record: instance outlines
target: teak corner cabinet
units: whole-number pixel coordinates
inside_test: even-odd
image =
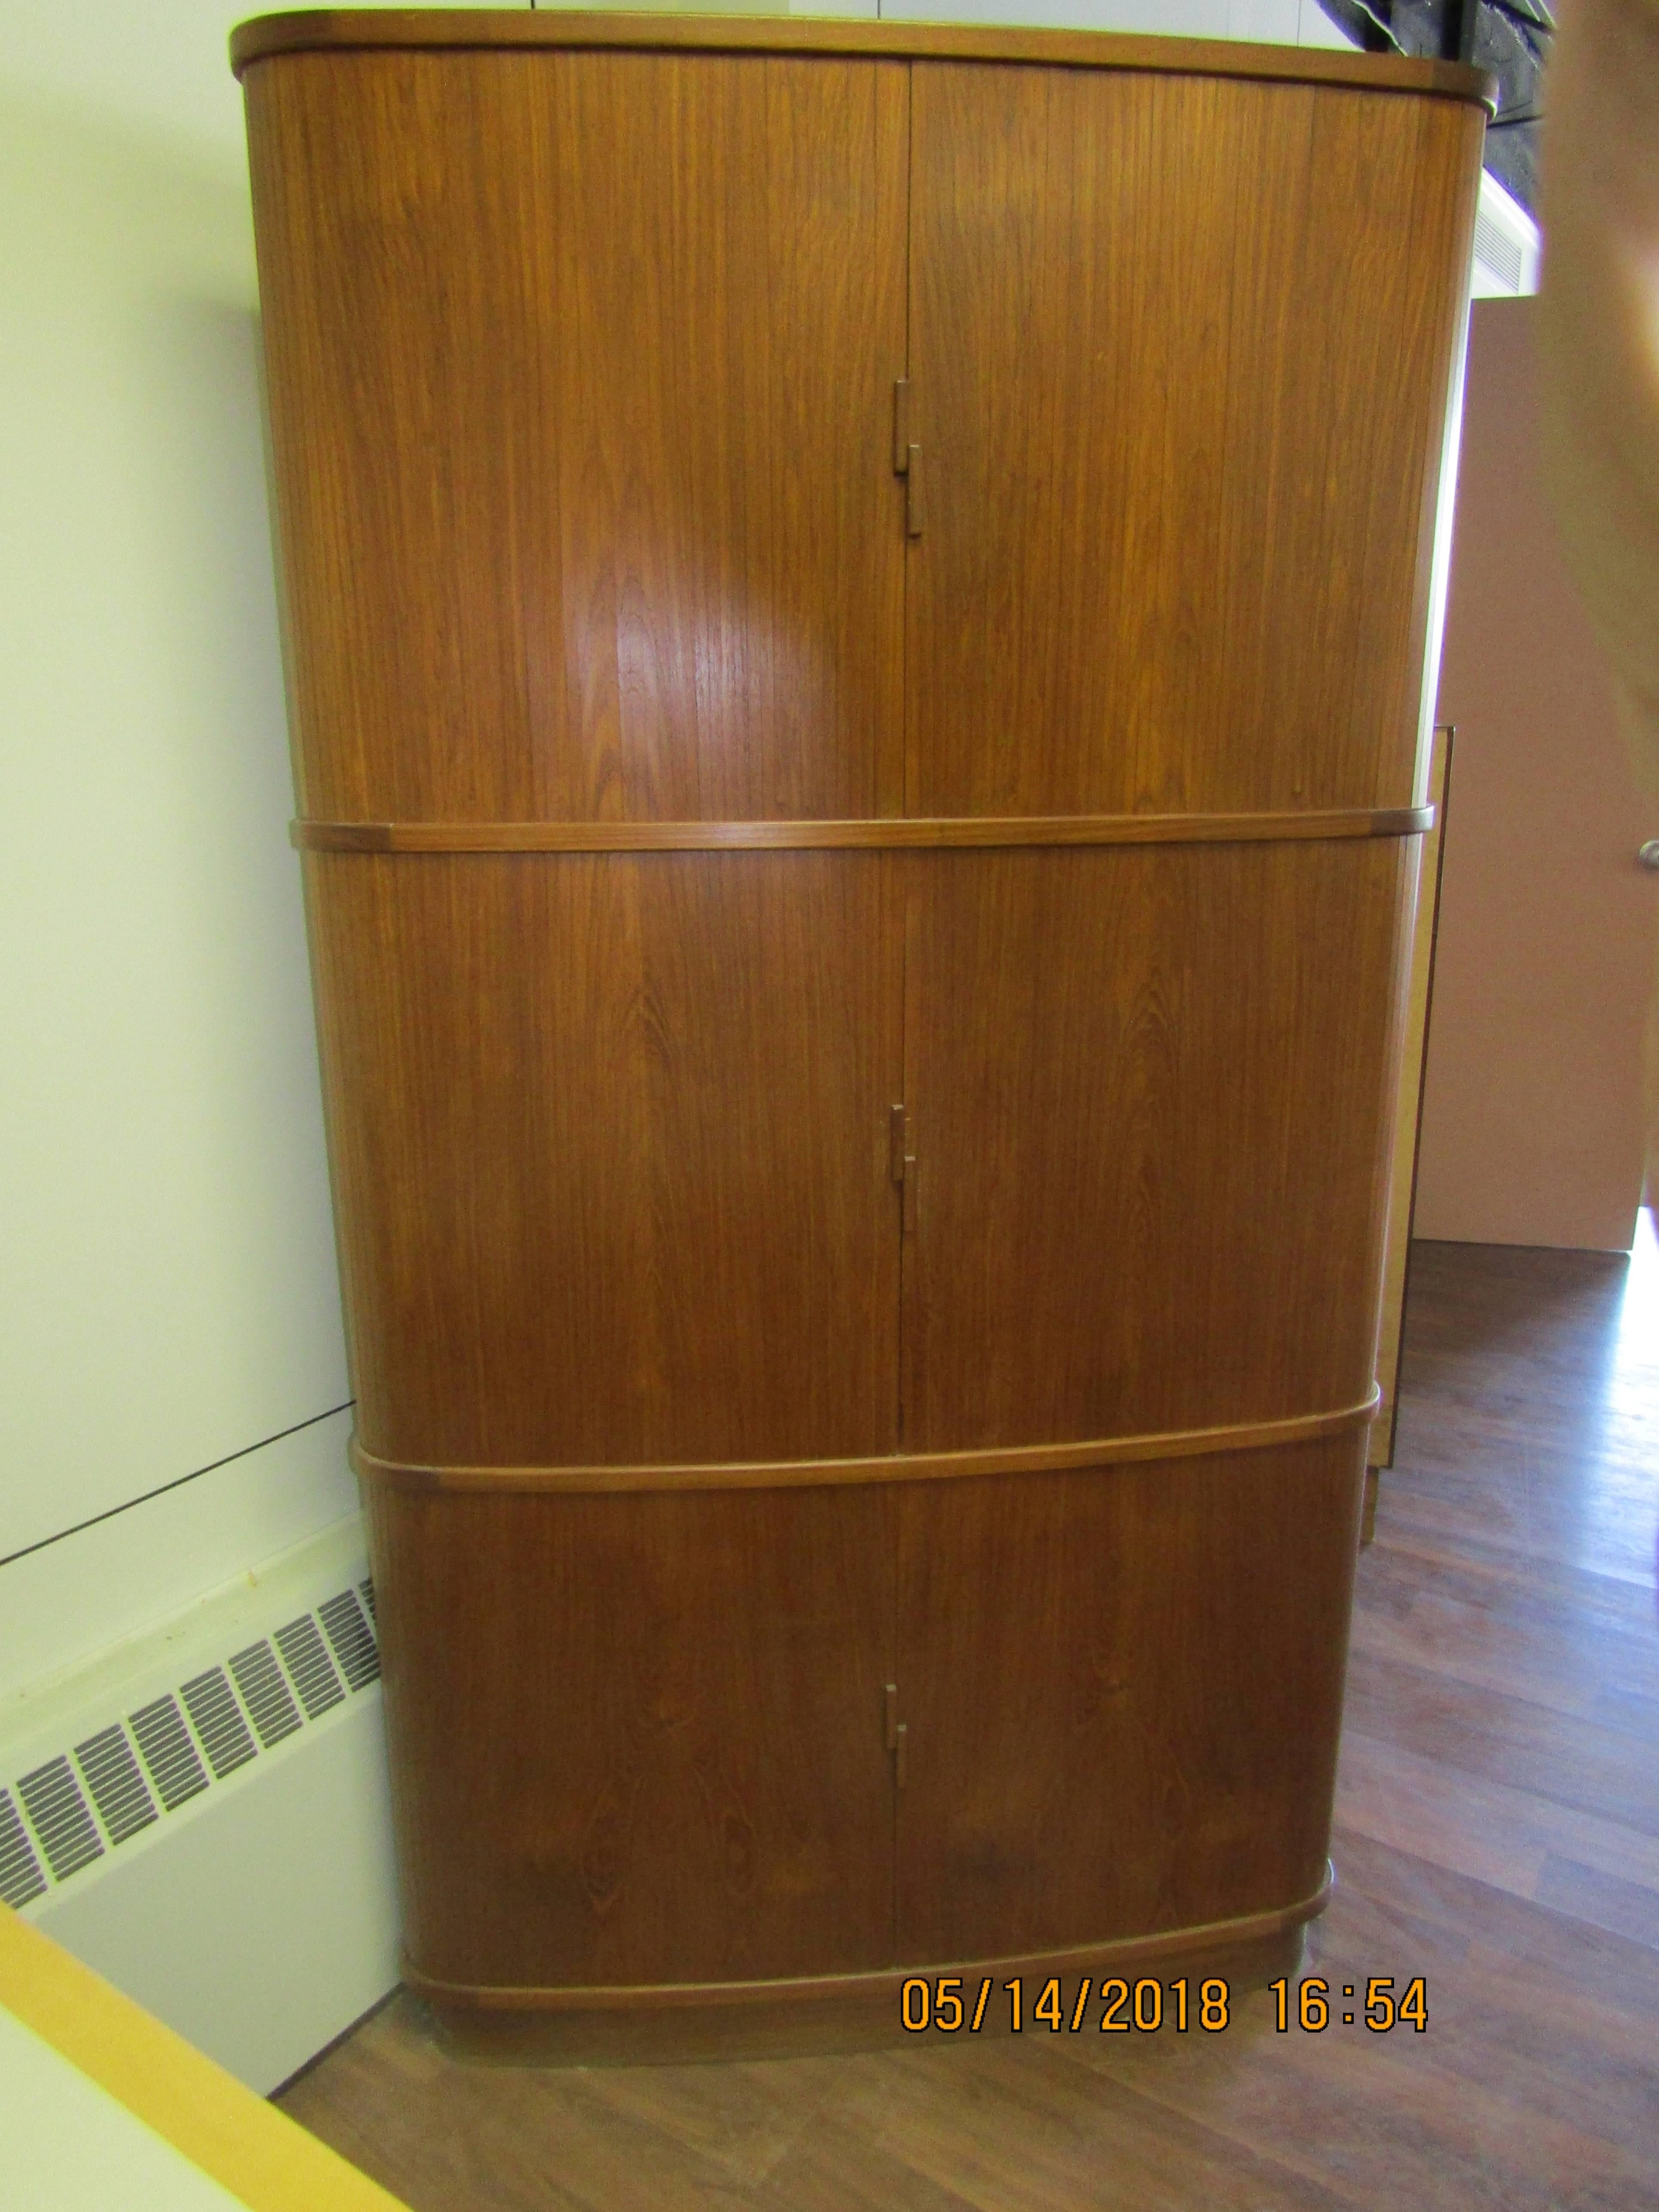
[[[251,141],[300,819],[363,1482],[380,1614],[410,1980],[454,2023],[579,2057],[777,2047],[896,2014],[904,1974],[1179,1973],[1289,1957],[1322,1903],[1376,1317],[1404,934],[1425,822],[1418,769],[1486,84],[1463,69],[1192,42],[851,23],[380,12],[264,18],[235,34]]]

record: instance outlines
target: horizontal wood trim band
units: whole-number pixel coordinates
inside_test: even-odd
[[[1334,1887],[1334,1871],[1328,1860],[1324,1881],[1314,1893],[1285,1907],[1224,1921],[1030,1954],[959,1961],[924,1961],[860,1973],[772,1980],[585,1987],[510,1987],[458,1984],[425,1974],[405,1954],[402,1978],[414,1992],[432,2002],[490,2010],[654,2012],[671,2008],[817,2002],[872,1997],[896,2002],[907,1978],[957,1974],[972,1986],[987,1976],[999,1983],[1018,1975],[1036,1982],[1099,1967],[1110,1971],[1246,1945],[1297,1929],[1325,1911]]]
[[[460,823],[295,821],[290,827],[291,842],[301,850],[378,854],[589,853],[667,850],[878,849],[1255,842],[1392,837],[1421,835],[1432,826],[1433,808],[1425,807],[1203,814],[984,817],[901,817],[861,820],[596,823],[592,822]]]
[[[350,1462],[362,1478],[393,1488],[424,1492],[465,1492],[593,1493],[830,1486],[1046,1472],[1245,1451],[1316,1441],[1368,1426],[1381,1398],[1376,1385],[1363,1401],[1349,1407],[1270,1421],[1059,1443],[813,1461],[568,1467],[439,1467],[386,1461],[367,1450],[354,1435],[349,1448]]]
[[[230,38],[230,65],[239,78],[252,64],[284,53],[372,50],[491,51],[621,49],[1008,62],[1334,86],[1450,98],[1482,105],[1495,114],[1498,88],[1486,72],[1457,63],[1240,42],[1062,30],[858,21],[611,14],[400,10],[319,10],[261,17],[238,25]]]

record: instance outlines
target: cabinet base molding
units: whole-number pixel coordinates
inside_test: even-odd
[[[349,1448],[350,1464],[363,1480],[404,1491],[595,1493],[667,1490],[815,1487],[1057,1471],[1261,1449],[1317,1441],[1370,1425],[1381,1399],[1380,1385],[1351,1407],[1270,1421],[1056,1443],[813,1461],[565,1467],[435,1467],[386,1461],[365,1449],[354,1434]]]
[[[1030,2013],[1048,1979],[1059,1978],[1066,2009],[1074,2006],[1081,1978],[1152,1978],[1165,1985],[1183,1977],[1189,1980],[1190,2033],[1199,2033],[1197,1982],[1213,1975],[1228,1982],[1231,2000],[1301,1967],[1307,1926],[1328,1905],[1335,1875],[1328,1863],[1325,1880],[1313,1894],[1285,1908],[1205,1925],[1021,1955],[914,1966],[870,1973],[727,1984],[665,1984],[617,1988],[492,1988],[460,1985],[426,1977],[405,1958],[404,1981],[429,2008],[442,2040],[459,2058],[519,2065],[620,2065],[794,2056],[972,2039],[970,2028],[907,2030],[900,2011],[906,1982],[921,1978],[934,1990],[942,1978],[957,1977],[963,1986],[969,2015],[982,1981],[994,1984],[978,2033],[1003,2039],[1012,2033],[1007,1981],[1022,1981],[1024,2035],[1052,2033]],[[1096,2033],[1099,2007],[1091,2000],[1085,2033]]]

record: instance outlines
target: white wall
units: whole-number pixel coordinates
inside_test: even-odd
[[[1270,43],[1346,47],[1349,43],[1312,0],[878,0],[882,19],[1092,28],[1110,31],[1237,39]],[[878,12],[875,5],[817,4],[790,12],[849,15]]]
[[[1640,797],[1619,724],[1611,678],[1565,565],[1540,478],[1535,301],[1490,299],[1474,307],[1438,718],[1456,726],[1446,823],[1433,1000],[1422,1109],[1414,1234],[1427,1239],[1620,1250],[1632,1248],[1643,1180],[1642,1034],[1659,921],[1659,886],[1634,861],[1638,844],[1659,830],[1659,807]]]

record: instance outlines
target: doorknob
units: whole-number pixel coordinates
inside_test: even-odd
[[[1659,872],[1659,839],[1651,839],[1642,844],[1638,848],[1637,855],[1638,864],[1647,870]]]

